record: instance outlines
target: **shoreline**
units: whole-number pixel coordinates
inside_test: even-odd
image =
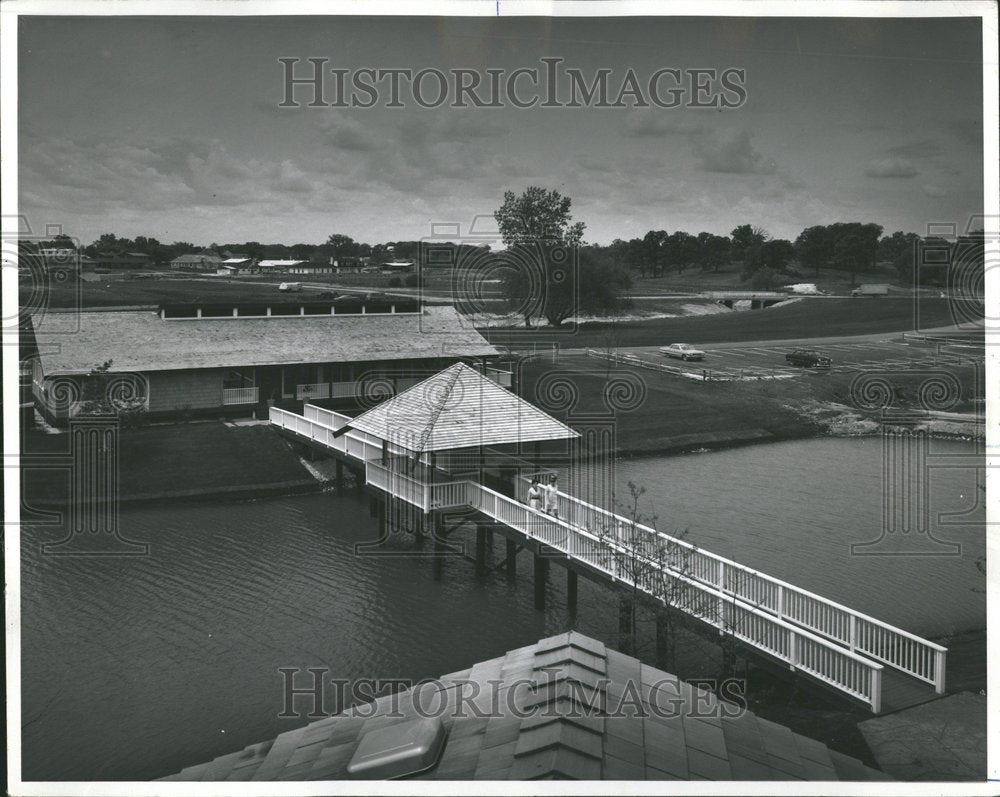
[[[718,452],[750,446],[832,438],[872,438],[880,436],[882,424],[845,406],[828,403],[819,403],[802,413],[807,423],[783,433],[776,433],[762,428],[691,434],[660,438],[647,445],[618,445],[614,453],[615,458],[629,460]],[[121,505],[136,506],[168,504],[179,501],[235,501],[320,493],[332,488],[335,477],[317,462],[293,453],[307,477],[277,481],[251,481],[184,489],[124,493],[117,498]],[[929,438],[970,442],[984,439],[983,426],[972,423],[935,419],[916,424],[889,424],[887,428],[897,431],[925,431]],[[28,499],[28,506],[43,509],[65,506],[69,497],[45,495]]]

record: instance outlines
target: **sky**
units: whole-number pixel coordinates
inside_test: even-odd
[[[727,234],[738,224],[760,225],[776,237],[794,239],[805,226],[843,221],[877,222],[888,231],[926,231],[928,224],[956,223],[964,230],[970,218],[982,214],[982,42],[979,20],[678,18],[587,19],[283,17],[19,18],[19,209],[35,230],[54,224],[86,244],[105,232],[206,245],[213,242],[320,243],[335,232],[369,243],[448,235],[489,242],[488,219],[509,191],[539,185],[571,196],[573,219],[585,223],[587,243],[642,237],[649,229]],[[737,107],[526,108],[421,108],[403,91],[404,108],[390,108],[387,83],[373,108],[305,107],[311,92],[296,89],[304,107],[284,108],[284,58],[300,58],[301,74],[312,71],[305,58],[326,58],[330,69],[470,69],[488,79],[486,70],[540,69],[548,56],[592,79],[607,68],[613,96],[631,67],[643,85],[659,69],[744,69],[745,102]],[[332,76],[323,81],[327,101],[336,99]],[[433,100],[437,83],[424,82]]]

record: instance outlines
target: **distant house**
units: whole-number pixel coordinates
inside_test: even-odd
[[[410,260],[395,260],[384,263],[382,268],[394,273],[408,273],[414,271],[414,262]]]
[[[143,253],[130,252],[122,253],[107,253],[98,253],[93,256],[94,266],[100,268],[139,268],[150,265],[154,262],[150,256]]]
[[[223,261],[223,258],[213,252],[203,252],[199,253],[182,255],[173,259],[170,265],[171,269],[204,272],[215,272]]]
[[[305,260],[285,259],[261,259],[258,264],[258,268],[261,273],[300,273],[298,272],[289,272],[293,268],[298,268],[309,262]]]
[[[73,248],[42,248],[37,251],[37,256],[41,261],[40,265],[49,276],[60,280],[67,278],[78,278],[83,268],[90,268],[94,266],[94,261]]]
[[[110,360],[113,366],[104,378],[127,382],[132,393],[144,398],[149,415],[168,418],[187,412],[198,414],[247,413],[267,403],[327,399],[350,407],[370,402],[375,390],[391,395],[456,362],[479,362],[497,356],[497,351],[450,306],[423,306],[415,299],[384,297],[351,297],[322,301],[283,298],[253,303],[165,304],[158,311],[52,312],[33,315],[32,387],[36,407],[51,423],[64,423],[80,410],[71,397],[86,395],[94,367]]]
[[[340,274],[345,273],[357,273],[361,272],[363,268],[369,264],[370,257],[347,256],[336,258],[331,258],[330,261],[336,273]]]
[[[237,275],[241,273],[248,273],[252,271],[256,268],[257,263],[256,259],[243,257],[232,257],[221,261],[218,265],[216,272],[217,275]]]
[[[328,263],[306,261],[293,266],[288,267],[288,273],[295,274],[311,275],[316,274],[328,274],[335,273],[334,267]]]
[[[76,249],[72,248],[42,248],[38,250],[38,254],[47,261],[55,261],[62,260],[66,261],[75,259],[78,254]]]

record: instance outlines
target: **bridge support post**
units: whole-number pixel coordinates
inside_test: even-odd
[[[511,582],[515,580],[516,576],[517,548],[517,543],[509,539],[506,542],[506,572],[507,580]]]
[[[549,565],[549,561],[545,558],[536,554],[534,558],[534,605],[537,610],[544,610],[545,604],[545,591]]]
[[[567,568],[567,608],[571,615],[575,615],[577,610],[578,588],[578,574],[573,570]]]
[[[343,461],[338,457],[335,461],[335,489],[338,496],[343,495],[344,490],[343,473]]]
[[[631,598],[624,597],[620,599],[619,610],[619,651],[627,655],[631,655],[633,651],[633,612],[634,604]]]
[[[443,518],[440,512],[431,513],[434,542],[433,572],[434,580],[439,581],[443,579],[444,571],[444,562],[445,558],[443,541],[444,527]]]
[[[425,517],[424,513],[414,510],[414,541],[417,548],[422,548],[425,541],[424,529]]]
[[[670,646],[672,642],[670,631],[670,623],[664,613],[661,612],[656,614],[655,625],[655,662],[658,669],[666,669],[670,664],[669,657]]]
[[[485,524],[477,523],[476,528],[475,567],[477,577],[487,574],[487,566],[488,552],[491,551],[491,546],[488,546],[488,541],[489,531]]]

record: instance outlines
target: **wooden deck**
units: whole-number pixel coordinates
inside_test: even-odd
[[[451,509],[473,510],[534,546],[542,545],[612,581],[634,584],[649,596],[734,637],[753,650],[868,706],[874,712],[893,711],[933,699],[944,692],[945,648],[807,591],[560,492],[559,519],[528,508],[522,495],[506,495],[469,478],[445,481],[411,453],[415,467],[399,466],[407,452],[367,433],[343,430],[349,417],[306,404],[304,416],[273,408],[270,423],[363,468],[367,486],[428,513]]]

